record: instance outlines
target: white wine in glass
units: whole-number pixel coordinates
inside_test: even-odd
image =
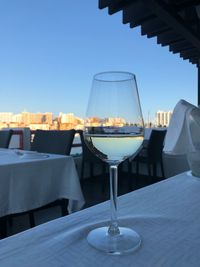
[[[141,238],[134,230],[123,227],[119,227],[118,223],[117,214],[117,169],[119,164],[130,156],[134,156],[140,148],[143,141],[144,133],[144,125],[135,75],[128,72],[110,71],[112,72],[103,72],[95,75],[93,79],[92,87],[89,99],[85,122],[84,133],[84,140],[91,151],[101,159],[109,164],[110,176],[110,190],[111,218],[110,225],[92,230],[88,235],[87,239],[90,245],[100,250],[108,253],[117,255],[132,252],[140,246],[141,242]]]

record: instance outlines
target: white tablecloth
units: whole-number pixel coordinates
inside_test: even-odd
[[[69,199],[69,211],[78,210],[84,205],[84,199],[80,185],[79,177],[78,177],[73,158],[70,156],[57,155],[49,154],[40,156],[41,154],[37,153],[35,157],[32,155],[28,156],[21,154],[17,154],[16,151],[11,150],[1,149],[0,152],[0,217],[11,214],[18,213],[37,208],[45,205],[58,199],[64,198]]]
[[[62,267],[66,266],[75,267],[114,267],[127,267],[131,266],[138,267],[200,267],[200,255],[199,251],[200,245],[200,179],[188,175],[185,173],[179,175],[145,188],[136,191],[123,196],[119,198],[119,220],[121,226],[127,226],[136,230],[142,236],[142,246],[136,251],[131,254],[122,256],[111,256],[98,251],[89,246],[86,240],[86,236],[90,230],[98,226],[107,225],[109,218],[109,203],[107,202],[75,213],[44,224],[27,231],[0,241],[0,267]]]

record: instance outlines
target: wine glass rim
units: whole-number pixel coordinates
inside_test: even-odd
[[[135,76],[133,73],[124,71],[103,71],[105,72],[100,72],[94,75],[94,80],[98,81],[109,82],[122,82],[130,80],[132,80],[136,77]],[[125,76],[126,74],[126,77],[117,79],[109,79],[101,78],[99,77],[105,74],[121,74]]]

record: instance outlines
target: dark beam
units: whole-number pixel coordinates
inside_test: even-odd
[[[180,0],[176,0],[172,2],[180,9],[178,10],[183,9],[184,9],[188,7],[195,6],[199,4],[199,0],[184,0],[186,1]]]
[[[184,51],[179,54],[185,59],[187,58],[200,57],[200,53],[197,52],[199,51],[195,49],[191,49],[191,50]]]
[[[157,18],[154,19],[150,20],[149,20],[146,22],[142,23],[141,28],[141,34],[143,35],[147,35],[147,33],[149,37],[153,37],[157,35],[158,34],[160,34],[166,32],[170,30],[169,26],[168,26]]]
[[[177,53],[181,51],[184,51],[190,49],[194,49],[194,48],[188,41],[184,40],[185,41],[181,41],[175,44],[171,44],[169,47],[169,50],[172,51],[174,52],[172,53]]]
[[[183,56],[181,55],[179,56],[185,60],[188,60],[192,62],[193,64],[193,62],[197,63],[198,57],[193,56],[195,57]]]
[[[197,103],[199,107],[200,103],[200,61],[199,59],[198,66],[198,103]]]
[[[149,39],[150,38],[155,37],[160,34],[166,33],[171,30],[169,29],[171,28],[156,29],[153,31],[148,31],[150,32],[146,31],[142,26],[141,29],[141,35],[147,35]]]
[[[102,9],[108,7],[110,1],[108,0],[100,0],[99,3],[99,9]]]
[[[99,9],[103,9],[107,7],[108,7],[108,13],[111,15],[121,10],[126,6],[138,0],[117,0],[113,1],[107,0],[99,0]]]
[[[192,57],[191,59],[193,63],[194,61],[194,64],[196,64],[198,68],[199,57]]]
[[[174,50],[170,50],[172,53],[173,51],[173,54],[179,53],[188,52],[194,49],[194,47],[187,47],[189,48],[185,48],[181,49],[182,48]]]
[[[138,20],[141,25],[142,21],[146,21],[148,19],[153,18],[156,16],[150,10],[143,5],[141,1],[136,2],[134,1],[133,3],[129,5],[124,7],[123,10],[123,22],[124,24],[132,22],[136,22],[136,24]]]
[[[134,2],[138,1],[136,0],[116,0],[114,1],[113,1],[109,4],[108,9],[108,13],[111,15],[117,12],[122,10],[123,9],[127,6]]]
[[[161,46],[167,46],[167,45],[179,43],[181,41],[185,39],[182,38],[178,38],[176,39],[165,41],[161,42],[163,43],[159,42],[156,43],[161,44]]]
[[[198,59],[196,58],[192,58],[188,60],[190,61],[189,62],[193,64],[196,64],[197,68],[198,66]]]
[[[147,22],[155,18],[155,15],[151,15],[144,17],[140,18],[136,18],[138,19],[136,20],[133,19],[130,23],[130,28],[133,28],[139,26],[145,22]]]
[[[157,37],[157,43],[163,45],[163,46],[172,44],[173,43],[179,42],[180,40],[184,40],[181,35],[176,34],[176,32],[172,31],[168,31],[170,32],[159,34]]]
[[[193,64],[197,64],[196,63],[193,59],[189,59],[189,62]]]
[[[130,23],[130,28],[133,28],[139,26],[145,22],[147,22],[155,18],[155,16],[154,15],[150,15],[145,17],[139,18],[136,19],[138,20],[132,20]]]
[[[174,12],[173,11],[164,1],[160,0],[142,0],[145,5],[150,9],[162,20],[173,29],[185,38],[185,39],[190,41],[199,51],[200,53],[200,37],[185,23],[183,19]]]

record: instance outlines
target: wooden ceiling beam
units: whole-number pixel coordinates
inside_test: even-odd
[[[178,38],[173,39],[166,41],[168,40],[160,42],[157,41],[157,43],[163,46],[166,46],[171,44],[175,44],[179,42],[184,40],[184,39],[180,37]]]
[[[197,64],[199,62],[200,52],[200,8],[197,10],[198,4],[200,7],[200,0],[99,0],[99,7],[100,9],[108,7],[108,13],[112,14],[122,10],[123,20],[123,24],[129,23],[131,28],[138,26],[141,26],[141,34],[151,38],[157,36],[157,43],[163,46],[169,45],[169,50],[174,53],[180,53],[180,56],[185,59],[189,59],[193,64]]]
[[[175,32],[171,30],[172,31],[170,31],[166,33],[158,34],[157,37],[157,43],[163,45],[163,46],[168,45],[172,43],[175,43],[181,41],[179,40],[184,40],[182,36],[177,34],[175,33],[177,32]]]
[[[148,15],[150,16],[139,18],[136,19],[138,20],[132,20],[130,23],[130,28],[135,28],[133,27],[142,26],[140,25],[151,20],[155,18],[155,16],[153,15]]]
[[[108,13],[111,15],[118,12],[122,10],[126,7],[133,3],[133,2],[137,2],[137,0],[115,0],[113,3],[113,1],[109,4],[108,9]]]
[[[153,37],[157,35],[158,34],[160,34],[166,32],[170,30],[169,26],[165,24],[165,23],[161,21],[157,18],[153,19],[149,21],[145,22],[141,24],[141,34],[144,35],[148,35],[149,37]]]
[[[193,64],[196,64],[198,67],[198,60],[199,59],[195,58],[196,59],[193,58],[189,59],[189,62]]]
[[[180,0],[177,0],[173,1],[174,5],[178,8],[177,9],[181,10],[186,8],[188,7],[195,6],[199,4],[199,0],[184,0],[186,1]]]
[[[193,49],[194,47],[191,43],[185,40],[179,42],[178,43],[169,45],[169,50],[175,52],[175,53],[180,51],[180,50],[184,51],[182,50],[187,50],[192,48]]]
[[[107,7],[108,7],[108,13],[111,15],[120,11],[126,6],[134,2],[136,2],[139,0],[117,0],[113,1],[107,0],[99,0],[99,9],[103,9]]]
[[[146,7],[148,7],[156,16],[162,20],[173,29],[187,40],[189,40],[200,52],[200,37],[185,23],[183,19],[174,12],[173,11],[164,1],[160,0],[142,0]]]
[[[151,32],[146,31],[142,28],[144,27],[141,27],[141,35],[147,35],[149,39],[150,38],[158,36],[157,35],[169,32],[171,30],[168,28],[158,29]]]
[[[98,3],[100,4],[98,5],[100,10],[101,9],[108,7],[110,1],[108,0],[100,0]]]
[[[133,1],[130,5],[124,7],[123,10],[123,22],[124,24],[128,23],[135,22],[139,21],[139,23],[142,23],[142,21],[145,21],[155,17],[155,15],[147,8],[145,8],[145,7],[141,1],[136,1],[138,2]]]
[[[199,55],[200,55],[196,49],[191,49],[193,50],[184,51],[179,54],[185,59],[186,58],[192,58],[199,57]]]
[[[184,57],[179,54],[180,58],[184,59],[182,60],[187,60],[191,63],[197,66],[198,66],[198,58],[182,58]]]
[[[183,52],[193,50],[194,49],[193,45],[192,47],[182,48],[171,50],[169,51],[172,52],[174,54]]]
[[[199,59],[198,66],[198,75],[197,73],[198,77],[198,86],[197,84],[198,88],[198,94],[197,98],[198,96],[197,105],[200,106],[200,61]]]

